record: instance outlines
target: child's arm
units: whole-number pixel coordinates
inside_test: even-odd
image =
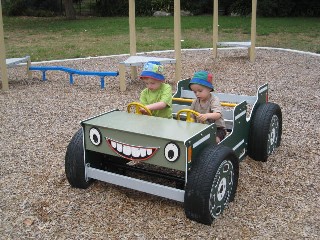
[[[212,112],[214,113],[210,113],[200,114],[197,118],[202,122],[204,122],[209,119],[216,120],[221,118],[221,113],[219,112]]]
[[[210,120],[215,120],[213,121],[220,119],[222,117],[221,110],[221,105],[219,99],[217,97],[213,96],[214,97],[210,100],[211,110],[212,112],[207,113],[198,115],[198,119],[201,121],[205,121],[209,119]]]
[[[144,106],[147,107],[150,111],[157,110],[161,110],[165,108],[166,106],[167,108],[167,104],[164,102],[158,102]],[[140,110],[142,114],[146,114],[147,113],[144,109],[140,109]]]
[[[201,114],[197,117],[198,120],[202,122],[206,122],[207,120],[211,120],[215,121],[221,118],[222,117],[221,110],[221,105],[219,99],[216,97],[212,97],[214,98],[210,100],[211,110],[212,111],[207,113]]]
[[[158,102],[151,104],[145,106],[148,108],[148,109],[152,111],[153,110],[159,110],[163,109],[168,105],[164,102]]]
[[[146,105],[147,108],[152,111],[155,110],[160,110],[164,109],[169,106],[170,108],[172,104],[172,89],[170,85],[168,84],[163,84],[161,87],[162,90],[161,95],[157,102],[150,104]]]
[[[149,104],[145,104],[143,103],[147,103],[147,99],[145,98],[144,94],[141,93],[140,100],[140,102],[146,106],[150,111],[159,110],[165,109],[167,107],[171,107],[172,105],[172,89],[170,85],[169,84],[165,84],[161,86],[162,90],[160,98],[159,100],[158,98],[158,102],[153,103]],[[141,111],[144,115],[145,113],[145,111]]]

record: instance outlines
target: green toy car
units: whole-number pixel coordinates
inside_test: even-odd
[[[216,145],[216,127],[214,123],[210,125],[198,123],[189,122],[190,114],[187,110],[179,111],[189,107],[195,95],[188,87],[189,79],[178,81],[177,90],[173,97],[173,119],[167,119],[115,110],[90,118],[81,122],[82,127],[72,138],[67,149],[65,159],[65,170],[68,181],[72,187],[86,189],[94,180],[98,180],[136,190],[185,203],[184,208],[186,216],[190,219],[208,225],[223,212],[229,202],[234,200],[238,182],[239,170],[239,162],[248,155],[253,159],[259,161],[265,161],[280,144],[282,131],[282,114],[279,105],[268,101],[268,84],[259,87],[256,96],[252,96],[218,93],[212,93],[218,96],[224,107],[222,113],[226,122],[228,134],[220,143]],[[142,106],[138,105],[137,110]]]

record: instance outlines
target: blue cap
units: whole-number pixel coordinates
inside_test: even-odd
[[[204,86],[210,88],[213,92],[214,88],[212,84],[212,80],[213,78],[212,74],[206,71],[197,71],[199,72],[195,72],[193,78],[190,80],[189,85],[189,89],[191,84],[196,84]]]
[[[140,78],[151,78],[156,80],[163,81],[165,80],[165,78],[162,74],[164,68],[163,67],[160,62],[150,61],[146,63],[145,62],[143,69],[143,70],[140,75]]]

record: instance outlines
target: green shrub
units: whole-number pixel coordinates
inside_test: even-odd
[[[259,16],[272,17],[277,17],[275,16],[281,17],[286,16],[290,16],[290,15],[295,4],[292,0],[260,0],[258,4],[258,14]]]
[[[250,0],[236,0],[235,2],[231,4],[230,9],[230,14],[235,14],[239,15],[244,16],[251,14],[252,8],[252,1]]]
[[[4,6],[3,4],[4,12],[5,14],[11,16],[24,16],[22,15],[31,16],[35,16],[46,17],[56,15],[61,12],[61,4],[59,0],[12,0],[8,1],[4,1]]]
[[[320,0],[257,0],[257,12],[258,16],[273,17],[297,16],[320,17]],[[63,13],[63,0],[2,0],[3,6],[3,14],[11,16],[20,16],[24,15],[31,16],[45,16],[45,17],[57,15]],[[129,8],[129,0],[73,0],[75,7],[86,7],[90,9],[89,13],[98,16],[128,16]],[[174,0],[135,0],[136,9],[135,10],[137,16],[152,16],[155,11],[165,11],[170,13],[174,13]],[[219,12],[229,15],[232,13],[244,16],[251,14],[251,6],[252,0],[219,0]],[[213,0],[180,0],[181,9],[189,11],[196,15],[212,14],[213,8]]]

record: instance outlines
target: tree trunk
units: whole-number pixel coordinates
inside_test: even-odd
[[[72,20],[76,19],[76,13],[75,9],[73,5],[73,0],[63,0],[63,2],[65,10],[66,17],[68,20]]]

